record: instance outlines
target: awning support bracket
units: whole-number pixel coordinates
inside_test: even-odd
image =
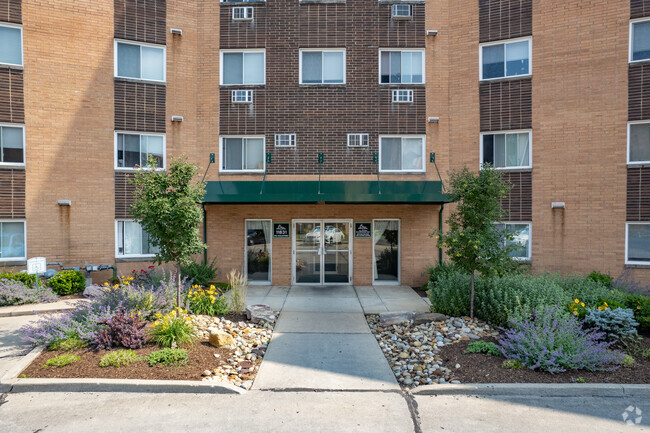
[[[263,179],[260,189],[260,193],[258,194],[262,195],[265,184],[266,177],[268,168],[272,160],[271,152],[267,152],[265,156],[266,158],[266,162]]]
[[[374,152],[373,155],[373,161],[376,165],[377,182],[378,188],[378,194],[381,194],[381,187],[379,169],[379,159],[378,152]]]
[[[442,179],[438,168],[436,162],[435,154],[436,153],[432,152],[430,154],[430,162],[434,164],[435,167],[441,183],[442,189],[443,192],[446,193],[446,189],[444,185],[444,183]]]
[[[323,152],[319,152],[318,155],[319,174],[318,189],[318,194],[321,195],[321,178],[322,166],[324,162],[324,154]]]

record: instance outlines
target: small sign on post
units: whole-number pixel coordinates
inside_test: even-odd
[[[35,274],[37,275],[45,273],[46,269],[46,257],[36,257],[27,260],[27,274]]]

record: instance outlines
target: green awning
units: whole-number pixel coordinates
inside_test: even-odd
[[[426,204],[447,203],[448,199],[442,192],[442,183],[438,181],[385,181],[288,181],[211,181],[207,182],[204,204],[265,203],[355,203],[360,204],[367,203]]]

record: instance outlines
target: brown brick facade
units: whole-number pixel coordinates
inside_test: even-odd
[[[166,42],[166,0],[114,0],[114,29],[116,38],[164,45]]]
[[[130,212],[130,208],[134,201],[133,194],[135,190],[135,186],[131,182],[134,176],[133,173],[116,171],[114,184],[115,190],[115,219],[131,219],[132,217]]]
[[[0,21],[14,23],[18,24],[22,23],[22,0],[0,0]]]
[[[532,127],[532,78],[482,82],[479,89],[480,103],[480,125],[481,131],[497,131],[523,129],[528,129]]]
[[[640,18],[650,16],[650,0],[630,0],[630,15],[631,19]]]
[[[118,80],[116,78],[114,87],[115,101],[115,129],[125,131],[153,132],[164,133],[166,129],[166,124],[165,120],[166,108],[165,104],[166,98],[166,88],[164,85]]]
[[[23,70],[13,69],[0,67],[0,122],[19,123],[25,123],[24,93],[23,86]]]
[[[0,168],[0,218],[7,218],[12,219],[25,218],[25,169],[16,169]]]
[[[317,152],[325,152],[324,174],[371,174],[377,171],[371,154],[378,151],[379,134],[426,134],[425,85],[379,85],[378,54],[380,48],[425,48],[424,4],[414,4],[412,20],[391,20],[390,4],[352,0],[342,3],[302,3],[291,0],[281,0],[256,5],[253,23],[231,21],[231,7],[221,4],[221,49],[266,48],[266,86],[221,86],[219,119],[221,135],[265,134],[266,150],[274,156],[268,168],[269,175],[318,174]],[[346,85],[299,85],[299,52],[300,48],[346,48]],[[230,89],[249,88],[254,89],[253,104],[231,104]],[[391,102],[391,88],[414,89],[414,103],[399,104]],[[280,149],[274,147],[274,133],[296,133],[296,148]],[[369,133],[369,147],[353,149],[347,147],[347,133]]]
[[[629,67],[628,90],[628,120],[632,121],[639,120],[645,120],[650,119],[650,63],[645,63],[641,64],[631,64]]]
[[[627,182],[627,221],[633,222],[637,222],[641,221],[650,222],[650,167],[628,167]]]
[[[532,35],[532,22],[533,0],[479,0],[479,41],[481,43],[515,38]]]
[[[521,222],[533,221],[532,208],[532,171],[506,171],[502,173],[504,179],[512,185],[512,189],[505,199],[501,199],[502,208],[507,211],[507,215],[504,221],[523,221]]]

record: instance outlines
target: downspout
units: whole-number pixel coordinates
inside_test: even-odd
[[[204,265],[207,265],[207,230],[206,212],[205,203],[202,203],[203,213],[203,241],[204,245],[206,245],[204,248],[203,255],[203,261]]]
[[[440,234],[442,234],[443,226],[443,221],[442,216],[444,208],[444,203],[440,203],[439,220],[439,230]],[[442,264],[443,256],[443,251],[442,246],[439,246],[439,264]]]

